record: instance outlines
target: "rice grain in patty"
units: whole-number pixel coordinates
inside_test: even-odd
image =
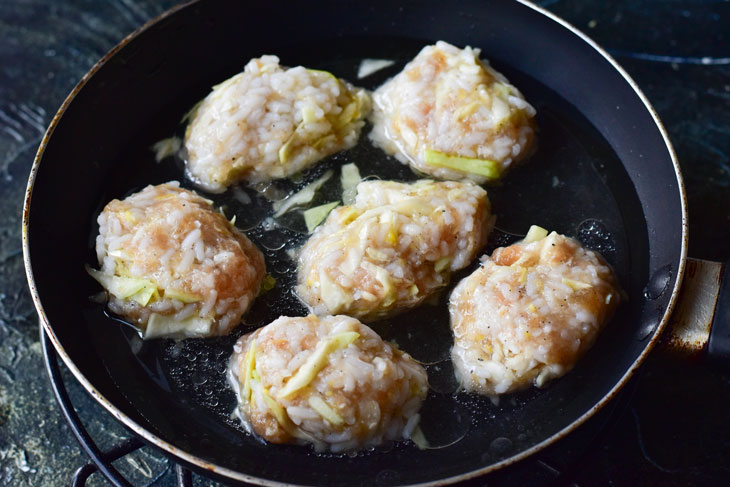
[[[451,273],[468,265],[484,244],[493,223],[486,191],[471,182],[439,182],[423,180],[411,184],[383,181],[365,181],[358,184],[355,204],[338,208],[331,212],[324,224],[317,229],[302,249],[299,256],[297,294],[317,315],[346,314],[367,321],[388,317],[418,305],[440,288],[448,284]]]
[[[459,283],[450,297],[449,307],[455,340],[451,355],[457,377],[465,390],[495,396],[527,387],[533,383],[539,387],[569,371],[594,342],[600,330],[613,314],[620,300],[621,292],[613,272],[600,255],[593,251],[584,249],[577,241],[554,232],[542,238],[519,243],[495,250],[491,256],[484,257],[480,268]]]
[[[374,106],[372,116],[374,127],[370,136],[374,143],[419,172],[443,179],[457,179],[468,178],[480,184],[500,178],[507,169],[531,153],[535,138],[534,109],[508,80],[485,61],[479,59],[479,50],[468,47],[461,49],[439,40],[435,45],[427,46],[393,78],[377,89],[373,96]]]
[[[372,330],[355,319],[344,316],[328,316],[321,319],[311,315],[307,317],[281,317],[270,324],[238,340],[230,364],[229,377],[239,400],[237,411],[245,426],[252,432],[273,443],[312,443],[317,450],[345,451],[360,449],[410,437],[419,421],[418,412],[428,390],[426,371],[407,354],[386,343]]]
[[[208,191],[221,193],[227,186],[242,180],[257,182],[286,177],[315,163],[327,155],[354,146],[370,108],[370,99],[368,94],[327,72],[309,69],[300,66],[286,69],[280,66],[277,56],[263,56],[251,60],[242,72],[216,86],[195,111],[186,132],[185,145],[187,152],[186,170],[191,179]]]
[[[149,187],[122,200],[112,200],[98,217],[99,231],[96,241],[97,255],[101,270],[88,270],[109,292],[109,306],[112,311],[143,329],[145,338],[223,335],[240,322],[241,316],[248,310],[259,290],[265,271],[264,256],[246,236],[237,229],[220,213],[213,209],[210,202],[191,191],[180,188],[177,181]]]

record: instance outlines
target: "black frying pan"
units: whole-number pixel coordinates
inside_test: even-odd
[[[31,290],[45,329],[63,360],[86,389],[133,432],[185,463],[223,479],[267,485],[379,485],[446,484],[494,471],[535,453],[568,434],[606,404],[624,384],[654,344],[673,307],[685,264],[687,231],[684,193],[678,167],[665,133],[647,101],[621,68],[582,34],[535,6],[514,1],[474,1],[446,7],[439,0],[409,4],[362,2],[346,6],[341,2],[240,2],[232,1],[198,1],[166,14],[128,38],[95,66],[64,103],[43,141],[31,173],[24,216],[24,252]],[[84,263],[94,264],[95,219],[104,204],[149,184],[184,178],[178,161],[170,158],[156,165],[149,146],[179,130],[180,117],[216,83],[240,71],[249,58],[273,52],[286,64],[324,69],[371,89],[398,71],[422,46],[440,39],[476,47],[518,86],[538,110],[539,148],[534,157],[508,175],[504,184],[488,188],[498,225],[485,252],[516,239],[533,223],[574,236],[603,253],[614,267],[629,298],[590,352],[571,373],[542,390],[532,390],[510,396],[497,405],[482,397],[452,394],[448,356],[451,338],[444,306],[425,307],[373,327],[427,364],[433,389],[424,407],[423,427],[436,448],[421,451],[406,443],[352,456],[320,455],[305,447],[266,445],[247,435],[229,416],[235,401],[222,376],[234,339],[282,314],[303,314],[305,310],[287,291],[293,277],[280,245],[304,241],[295,223],[273,235],[255,226],[268,209],[266,201],[254,198],[253,208],[242,205],[228,193],[213,198],[238,215],[238,222],[265,251],[269,268],[278,278],[278,287],[257,301],[242,326],[230,337],[180,342],[160,340],[140,344],[134,332],[87,299],[99,289],[84,271]],[[408,169],[369,145],[364,134],[359,146],[331,158],[304,175],[305,181],[348,160],[357,162],[363,173],[404,180],[416,178]],[[361,58],[393,58],[397,64],[361,81],[355,75]]]

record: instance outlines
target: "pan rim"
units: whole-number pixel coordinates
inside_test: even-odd
[[[177,447],[147,430],[129,417],[102,395],[99,391],[80,371],[55,334],[41,302],[35,283],[30,254],[28,231],[32,193],[38,169],[48,143],[57,125],[76,96],[85,85],[117,52],[142,33],[178,11],[195,4],[201,0],[191,0],[167,10],[129,34],[97,61],[72,90],[53,117],[42,139],[32,165],[25,194],[22,223],[22,239],[23,257],[29,289],[43,328],[61,359],[86,391],[119,422],[146,442],[175,457],[182,462],[194,467],[231,480],[265,486],[278,487],[302,485],[256,477],[208,462]],[[603,57],[627,82],[651,116],[663,140],[673,165],[679,191],[681,211],[682,240],[676,278],[667,306],[661,319],[644,349],[607,394],[587,411],[552,436],[513,456],[486,467],[457,475],[421,483],[407,484],[413,487],[435,487],[447,485],[485,475],[517,463],[561,440],[583,424],[613,399],[631,378],[657,343],[676,305],[686,266],[688,242],[688,218],[686,192],[677,157],[665,128],[648,99],[630,76],[613,58],[608,52],[571,24],[545,9],[526,0],[514,0],[520,4],[531,9],[555,22],[575,35]]]

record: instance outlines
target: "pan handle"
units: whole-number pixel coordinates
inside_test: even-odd
[[[720,280],[719,293],[710,334],[708,346],[708,355],[710,359],[730,368],[730,272],[724,272]],[[723,271],[727,269],[729,263],[723,264]]]
[[[704,357],[724,367],[730,367],[730,272],[726,272],[728,264],[689,258],[676,310],[672,316],[667,333],[662,337],[662,347],[671,352],[693,357]]]

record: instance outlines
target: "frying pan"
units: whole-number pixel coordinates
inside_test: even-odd
[[[191,467],[226,481],[270,485],[444,485],[486,474],[518,462],[564,437],[606,405],[627,381],[656,342],[674,306],[685,267],[687,236],[685,195],[677,161],[660,121],[632,80],[606,53],[569,25],[527,2],[502,0],[464,2],[446,9],[440,1],[397,4],[393,2],[248,2],[200,0],[174,9],[129,36],[90,71],[64,102],[43,140],[30,175],[23,218],[24,256],[31,291],[45,331],[65,363],[90,394],[136,435]],[[260,214],[267,212],[265,200],[246,207],[227,194],[213,198],[234,212],[253,240],[265,250],[270,271],[278,277],[276,289],[258,300],[241,327],[230,337],[203,340],[139,342],[135,333],[88,298],[100,290],[84,271],[84,263],[94,264],[95,218],[107,200],[124,197],[146,185],[184,177],[179,162],[171,158],[155,164],[150,145],[180,130],[180,117],[215,84],[240,71],[247,60],[267,53],[279,54],[283,64],[325,69],[371,90],[401,68],[423,46],[438,40],[476,47],[525,94],[538,110],[539,146],[536,155],[508,175],[504,183],[488,188],[498,226],[485,251],[517,239],[533,223],[571,235],[603,253],[616,270],[628,298],[589,353],[570,373],[541,390],[530,390],[509,396],[496,405],[485,398],[453,393],[448,360],[450,334],[444,306],[425,307],[373,327],[427,365],[432,389],[424,407],[422,424],[434,447],[423,451],[410,444],[396,444],[351,456],[317,454],[307,447],[266,445],[245,434],[229,417],[235,401],[222,376],[235,338],[281,314],[305,313],[288,290],[293,274],[283,255],[283,243],[297,244],[305,238],[293,224],[272,235],[260,229]],[[416,178],[410,171],[368,144],[365,133],[357,147],[331,158],[302,177],[310,179],[345,162],[357,162],[363,172],[404,180]],[[360,81],[357,77],[358,61],[365,58],[391,58],[396,64]],[[473,268],[453,277],[456,282]]]

